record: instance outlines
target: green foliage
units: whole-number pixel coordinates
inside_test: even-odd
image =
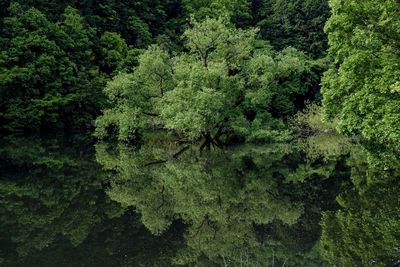
[[[118,68],[121,63],[127,56],[128,51],[128,47],[125,42],[120,36],[119,34],[112,32],[104,32],[100,39],[100,44],[102,55],[103,60],[102,67],[104,68],[105,72],[109,73]]]
[[[39,11],[33,8],[24,11],[17,3],[9,7],[13,17],[4,18],[4,27],[2,31],[0,62],[0,89],[1,97],[0,120],[2,125],[1,130],[15,131],[22,130],[60,129],[87,129],[90,125],[90,121],[96,114],[103,101],[100,89],[105,78],[95,65],[92,39],[94,35],[93,30],[85,25],[82,19],[76,10],[69,7],[65,9],[64,18],[60,23],[52,23]]]
[[[326,133],[333,133],[336,131],[337,121],[338,120],[328,121],[325,119],[322,107],[314,103],[309,103],[304,110],[298,113],[293,117],[292,121],[294,129],[302,136],[308,136],[321,134]]]
[[[287,136],[282,130],[285,126],[276,117],[292,114],[295,110],[295,97],[308,93],[309,83],[304,83],[311,71],[312,62],[303,54],[292,48],[285,49],[281,52],[274,52],[267,46],[256,47],[256,29],[243,30],[234,28],[222,18],[218,19],[207,19],[202,22],[193,22],[193,27],[187,30],[184,34],[188,51],[172,56],[157,46],[151,46],[139,58],[139,64],[132,74],[120,74],[106,87],[105,92],[111,102],[111,108],[104,111],[104,115],[97,119],[96,135],[101,138],[107,137],[107,128],[117,127],[119,140],[129,141],[130,137],[138,136],[134,132],[142,132],[147,129],[163,128],[188,140],[197,140],[202,137],[209,141],[221,142],[218,138],[238,135],[252,142],[268,141],[280,135]]]
[[[183,6],[187,13],[191,15],[197,19],[204,19],[208,17],[216,18],[221,17],[229,17],[236,25],[240,26],[245,25],[250,23],[251,17],[250,7],[252,2],[248,0],[193,0],[183,0]]]
[[[33,7],[41,11],[49,18],[53,21],[57,21],[61,20],[64,9],[69,5],[79,11],[92,28],[96,28],[100,34],[107,32],[116,32],[131,45],[142,48],[148,45],[158,35],[163,34],[173,39],[176,32],[180,32],[182,27],[184,14],[180,2],[176,0],[142,0],[138,1],[124,0],[117,1],[113,0],[100,0],[95,2],[86,0],[79,1],[73,0],[55,0],[50,2],[46,0],[4,0],[1,4],[5,3],[5,9],[13,2],[19,3],[24,9]]]
[[[137,17],[131,17],[129,20],[128,29],[134,32],[135,34],[135,38],[134,36],[135,41],[135,45],[138,47],[145,47],[151,43],[152,39],[152,35],[150,32],[149,25],[147,24],[141,19]]]
[[[334,266],[394,266],[400,263],[400,205],[398,193],[400,138],[400,42],[400,2],[392,0],[230,0],[108,0],[90,1],[0,0],[0,131],[76,131],[91,129],[95,118],[95,136],[103,140],[118,139],[110,144],[99,143],[96,147],[96,157],[108,176],[103,175],[91,156],[90,144],[81,140],[43,140],[11,136],[0,140],[0,265],[21,266],[87,265],[132,266],[257,266],[270,263],[275,266],[326,266],[319,253]],[[322,81],[323,107],[306,100],[319,102],[320,75],[328,65]],[[330,47],[326,58],[327,38]]]
[[[316,58],[325,55],[327,47],[327,38],[323,31],[324,25],[330,14],[328,0],[263,0],[261,1],[253,1],[254,18],[256,26],[260,27],[263,38],[271,42],[274,47],[279,50],[289,46],[292,46]]]
[[[351,135],[359,135],[366,141],[376,148],[383,148],[396,151],[400,151],[400,130],[399,125],[400,115],[400,101],[398,89],[400,69],[398,63],[400,59],[398,51],[399,43],[398,39],[400,24],[398,13],[400,9],[400,4],[396,1],[382,1],[378,3],[374,1],[340,1],[332,0],[330,4],[332,9],[332,15],[325,28],[329,36],[330,54],[335,59],[335,64],[324,74],[323,83],[324,107],[329,118],[337,117],[339,121],[338,127],[339,131]]]
[[[228,77],[222,86],[232,86],[233,91],[229,94],[216,89],[217,79],[200,96],[192,90],[188,93],[194,102],[186,101],[180,106],[199,106],[211,99],[216,100],[209,110],[200,107],[202,115],[193,111],[184,117],[181,109],[176,110],[168,101],[182,101],[177,77],[162,82],[175,82],[170,99],[165,101],[154,101],[150,113],[163,115],[170,121],[168,129],[195,138],[208,132],[218,132],[214,124],[226,129],[220,119],[224,122],[227,113],[232,113],[226,105],[229,101],[238,106],[234,112],[235,127],[242,130],[253,128],[256,133],[250,139],[258,141],[277,137],[279,129],[271,135],[270,128],[281,128],[281,124],[274,119],[286,116],[301,108],[305,99],[314,97],[318,90],[318,78],[319,68],[301,53],[283,49],[289,45],[310,52],[301,45],[305,41],[299,38],[286,43],[264,33],[272,27],[257,22],[263,21],[264,7],[270,6],[268,1],[237,0],[233,1],[219,0],[180,1],[174,0],[140,1],[116,0],[86,1],[31,1],[5,1],[1,2],[0,39],[0,89],[1,97],[0,119],[2,131],[89,130],[93,125],[93,118],[99,115],[99,110],[106,107],[101,90],[110,74],[114,76],[121,72],[131,73],[138,64],[138,54],[149,45],[156,42],[161,49],[169,52],[170,68],[187,68],[190,64],[193,71],[199,71],[200,65],[194,66],[196,54],[202,65],[211,68],[216,73],[210,74],[200,71],[204,75]],[[277,86],[269,85],[268,92],[253,95],[264,106],[265,113],[261,114],[242,102],[244,91],[248,89],[247,80],[249,62],[264,53],[277,61],[274,78]],[[310,27],[318,28],[321,10],[314,9],[313,1],[306,4],[292,3],[289,8],[282,4],[276,4],[276,21],[283,17],[282,10],[305,9],[304,5],[312,9],[312,18],[317,17]],[[260,32],[251,28],[244,29],[251,25],[261,25],[261,36],[270,40],[273,45],[284,52],[279,55],[271,50],[261,41],[256,39]],[[286,60],[289,67],[293,64],[293,69],[289,70],[277,62]],[[211,121],[205,121],[207,114],[217,114]],[[152,125],[164,126],[164,122],[153,120]],[[246,120],[252,120],[257,116],[253,125],[243,124]],[[242,26],[244,30],[237,30],[231,25]],[[296,25],[310,25],[301,20]],[[292,16],[296,17],[300,13],[294,10]],[[139,127],[150,123],[138,123]],[[228,124],[227,131],[233,131]],[[265,129],[257,129],[263,124]],[[189,17],[193,20],[190,27]],[[304,32],[311,33],[308,28]]]
[[[171,70],[169,64],[169,55],[156,46],[152,46],[145,52],[139,56],[139,65],[135,70],[134,74],[120,73],[111,81],[107,85],[104,91],[108,98],[113,108],[105,110],[102,116],[96,120],[96,128],[95,135],[100,138],[105,138],[110,135],[109,129],[113,129],[118,132],[117,136],[119,140],[124,141],[135,140],[139,138],[143,130],[154,124],[153,120],[147,120],[146,118],[151,116],[154,111],[154,106],[169,88],[171,81]]]
[[[257,51],[249,63],[248,71],[249,79],[249,85],[252,90],[248,90],[247,96],[249,108],[254,105],[257,108],[265,108],[265,103],[270,103],[269,111],[276,117],[286,116],[293,114],[296,110],[296,98],[300,97],[308,93],[310,89],[313,75],[311,70],[313,63],[302,53],[293,48],[286,48],[279,53],[275,53],[268,50]]]

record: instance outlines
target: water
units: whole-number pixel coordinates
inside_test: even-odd
[[[374,184],[373,190],[362,184],[367,168],[364,153],[354,147],[345,139],[333,135],[300,141],[263,145],[245,145],[222,149],[200,150],[198,146],[181,144],[158,137],[136,149],[108,143],[95,144],[91,138],[82,136],[56,137],[35,137],[13,136],[0,139],[0,261],[2,266],[330,266],[322,256],[329,259],[338,247],[349,254],[354,262],[370,261],[395,263],[399,255],[398,228],[398,183],[394,182],[389,187]],[[353,230],[352,220],[360,217],[372,227],[364,230],[379,241],[360,244],[364,229]],[[360,186],[370,194],[350,198]],[[367,254],[363,260],[354,249],[354,244],[358,244],[360,254]],[[379,215],[362,217],[371,213],[373,208]],[[377,202],[377,197],[388,201]],[[341,259],[338,253],[333,258]],[[343,222],[350,224],[342,228]]]

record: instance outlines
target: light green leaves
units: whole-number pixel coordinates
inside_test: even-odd
[[[160,118],[165,121],[165,128],[176,130],[179,133],[191,139],[197,139],[207,132],[212,131],[219,122],[223,120],[225,105],[225,99],[224,94],[213,89],[209,88],[202,88],[202,90],[197,91],[192,88],[177,87],[176,89],[168,93],[162,101],[160,108]]]
[[[311,63],[303,54],[292,48],[288,48],[277,54],[267,45],[256,47],[257,29],[240,30],[235,28],[223,18],[215,19],[210,18],[200,22],[193,21],[193,27],[187,30],[183,36],[188,50],[172,57],[160,47],[152,45],[139,56],[139,63],[132,74],[120,74],[104,89],[113,107],[105,111],[109,119],[99,117],[97,125],[103,129],[97,131],[99,137],[104,137],[106,125],[111,125],[112,120],[117,128],[124,125],[131,131],[163,129],[174,135],[179,135],[183,140],[197,141],[202,138],[216,142],[224,133],[237,134],[243,139],[252,142],[270,141],[279,135],[284,125],[272,116],[272,111],[278,116],[291,114],[295,109],[294,104],[295,98],[307,92],[309,84],[304,82],[304,76],[311,71]],[[129,133],[123,137],[119,136],[120,141],[129,138]],[[135,110],[134,115],[126,111]]]
[[[330,118],[339,117],[339,131],[350,134],[359,134],[369,143],[399,151],[400,135],[400,128],[398,127],[400,119],[400,98],[398,94],[391,93],[399,81],[400,72],[398,48],[399,44],[398,35],[400,22],[398,14],[400,7],[400,3],[393,1],[384,1],[377,3],[373,1],[342,1],[332,0],[331,5],[333,13],[326,26],[326,31],[329,37],[330,53],[335,59],[336,66],[332,66],[330,70],[324,74],[323,83],[324,106],[327,114]]]
[[[184,36],[187,40],[187,45],[190,50],[200,58],[204,66],[207,67],[209,61],[212,60],[216,61],[223,60],[232,68],[238,68],[241,66],[242,60],[248,59],[254,49],[255,39],[258,29],[240,30],[228,26],[228,24],[224,18],[220,18],[218,19],[207,19],[201,22],[193,22],[194,24],[192,28],[185,31]]]

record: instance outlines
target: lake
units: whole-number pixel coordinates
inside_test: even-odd
[[[356,144],[342,137],[328,135],[282,143],[263,145],[240,145],[224,148],[200,149],[200,145],[184,144],[157,137],[135,148],[113,143],[97,143],[91,138],[83,135],[30,137],[17,135],[0,138],[0,266],[283,266],[330,266],[326,260],[347,256],[350,267],[352,262],[370,262],[372,266],[395,266],[399,263],[400,251],[399,241],[400,211],[398,172],[379,164],[368,166],[366,152]],[[378,181],[377,176],[389,178]]]

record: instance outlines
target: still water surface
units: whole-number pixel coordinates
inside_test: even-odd
[[[13,136],[1,138],[0,144],[0,266],[287,266],[331,266],[323,259],[347,257],[354,262],[383,262],[383,266],[395,266],[399,254],[395,250],[398,243],[398,208],[397,183],[390,185],[391,190],[379,191],[379,197],[370,192],[363,198],[349,198],[346,194],[354,196],[355,184],[354,176],[365,177],[365,156],[344,139],[329,136],[319,140],[262,145],[248,145],[200,152],[198,147],[154,140],[136,149],[114,144],[95,144],[91,138],[80,136],[58,137],[35,137]],[[381,238],[379,242],[363,239],[368,232],[371,239]],[[337,247],[344,251],[341,257],[334,253]],[[372,224],[365,231],[360,222]],[[372,209],[378,213],[369,218]],[[342,222],[349,223],[343,231]],[[338,203],[337,196],[343,198],[342,203]],[[390,198],[390,205],[386,205],[386,197]],[[358,225],[363,229],[351,229]]]

